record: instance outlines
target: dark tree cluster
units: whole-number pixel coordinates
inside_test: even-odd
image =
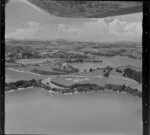
[[[97,91],[104,90],[104,87],[96,85],[97,84],[91,84],[87,83],[89,84],[74,84],[69,87],[69,89],[80,92],[86,92]]]
[[[124,85],[120,85],[110,84],[106,84],[105,87],[106,89],[116,91],[120,91],[120,92],[124,90],[126,86]]]
[[[43,88],[46,90],[51,90],[51,87],[48,85],[41,82],[41,80],[38,80],[38,87]]]
[[[125,68],[127,69],[124,69],[124,73],[123,76],[133,79],[138,82],[141,83],[142,83],[142,72],[139,72],[135,70],[129,68]]]
[[[83,84],[74,84],[69,86],[65,86],[55,82],[50,82],[56,85],[56,86],[63,87],[61,88],[52,88],[47,84],[42,83],[42,80],[35,81],[37,80],[33,79],[31,80],[27,80],[29,81],[23,80],[22,80],[14,82],[9,83],[5,83],[5,89],[6,91],[14,89],[17,90],[19,88],[20,88],[37,87],[42,88],[46,90],[51,90],[55,92],[62,93],[66,93],[83,92],[91,92],[95,91],[94,92],[107,90],[114,91],[125,92],[134,96],[142,97],[142,92],[138,91],[137,89],[131,88],[125,85],[106,84],[104,87],[100,86],[96,84],[89,84],[91,83]]]
[[[117,68],[116,67],[116,72],[121,73],[123,73],[123,71]]]
[[[24,80],[20,80],[15,82],[7,83],[5,83],[5,90],[9,90],[13,89],[17,90],[15,89],[21,88],[34,87],[38,87],[39,86],[37,81],[34,79],[30,80],[26,80],[28,81]]]
[[[105,87],[105,89],[116,91],[123,92],[125,92],[134,96],[142,97],[142,92],[141,92],[136,89],[123,85],[118,85],[110,84],[106,84]]]

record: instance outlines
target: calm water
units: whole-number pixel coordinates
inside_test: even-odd
[[[11,134],[29,134],[33,133],[35,134],[39,134],[70,135],[74,134],[85,135],[93,134],[102,135],[109,135],[107,134],[113,135],[117,134],[122,135],[142,135],[142,107],[141,103],[142,103],[140,98],[133,97],[128,95],[116,93],[110,93],[106,92],[102,93],[95,93],[91,94],[85,93],[76,94],[71,96],[63,95],[53,95],[48,92],[41,89],[26,89],[18,91],[6,93],[6,119],[5,123],[6,129],[6,133]]]
[[[122,66],[131,65],[135,67],[140,67],[141,69],[142,65],[142,60],[136,59],[132,59],[127,57],[119,56],[115,56],[113,57],[100,57],[101,61],[102,59],[103,61],[102,63],[98,62],[97,63],[91,62],[77,63],[73,63],[69,64],[72,65],[72,66],[77,68],[81,71],[84,71],[84,69],[89,70],[91,68],[99,68],[97,67],[103,68],[109,65],[109,66],[116,67]]]

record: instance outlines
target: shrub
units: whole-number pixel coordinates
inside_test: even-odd
[[[108,71],[104,73],[103,76],[105,77],[109,77],[110,73],[110,71]]]
[[[116,72],[121,73],[123,73],[123,71],[117,68],[116,67]]]

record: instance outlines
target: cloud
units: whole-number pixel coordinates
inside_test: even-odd
[[[65,24],[58,24],[56,32],[62,32],[72,34],[76,33],[77,34],[93,35],[94,33],[98,33],[98,34],[100,33],[104,33],[104,29],[106,29],[107,25],[105,23],[102,19],[91,19],[95,21],[91,21],[85,22],[83,26],[81,27],[69,26]]]
[[[29,37],[33,35],[39,30],[39,25],[41,25],[37,22],[30,21],[26,23],[26,27],[24,28],[19,28],[17,29],[13,32],[8,33],[6,34],[6,38],[10,38],[23,39]]]
[[[57,29],[55,32],[63,32],[69,34],[81,34],[83,31],[83,29],[74,27],[69,27],[68,25],[64,24],[58,24]]]
[[[132,40],[141,39],[142,35],[142,23],[140,22],[132,22],[120,20],[119,18],[111,19],[113,18],[107,18],[102,19],[96,19],[93,21],[89,22],[89,21],[84,23],[83,27],[67,26],[69,25],[63,24],[58,24],[57,27],[56,33],[62,33],[67,36],[67,35],[70,37],[74,35],[77,36],[82,39],[85,39],[97,41],[103,41],[120,40]]]
[[[125,38],[131,40],[129,39],[137,38],[135,39],[143,37],[142,36],[142,20],[137,22],[136,21],[132,22],[131,21],[121,20],[119,18],[109,17],[111,18],[98,19],[94,22],[89,22],[85,23],[84,28],[84,34],[93,35],[94,35],[93,38],[96,35],[103,38],[104,37],[108,37],[105,39],[109,40],[109,38],[113,38],[112,39],[116,37],[116,39],[121,39]]]
[[[118,19],[114,19],[113,21],[108,24],[109,28],[109,32],[112,34],[113,34],[117,36],[133,37],[141,37],[142,35],[142,23],[138,22],[131,22],[121,21]]]

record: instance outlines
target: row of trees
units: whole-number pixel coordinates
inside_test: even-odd
[[[13,90],[11,89],[17,90],[15,89],[21,88],[34,87],[38,87],[39,86],[37,81],[34,79],[30,80],[26,80],[28,81],[24,80],[20,80],[15,82],[7,83],[5,83],[5,89],[6,91],[9,90]]]
[[[75,91],[80,92],[84,92],[99,91],[107,89],[108,90],[124,92],[128,93],[134,96],[142,97],[142,92],[141,92],[136,89],[131,88],[127,86],[123,85],[106,84],[104,87],[100,86],[96,84],[89,84],[91,83],[83,84],[74,84],[70,86],[66,86],[62,88],[52,88],[48,85],[41,82],[43,81],[39,80],[37,81],[34,79],[30,80],[27,81],[23,80],[22,80],[14,82],[8,83],[5,84],[5,89],[6,91],[14,89],[17,90],[18,88],[22,88],[35,87],[44,88],[46,90],[51,90],[55,92],[68,93],[74,93]],[[59,86],[62,87],[62,86],[58,84],[53,82],[54,84]]]
[[[51,90],[51,87],[41,82],[41,80],[35,81],[37,80],[34,79],[30,80],[21,80],[14,82],[9,83],[5,83],[5,89],[6,91],[14,89],[15,90],[17,90],[19,88],[23,88],[34,87],[38,87],[43,88],[47,90]]]
[[[128,68],[124,69],[124,71],[123,76],[128,77],[135,80],[136,81],[140,83],[142,83],[142,72],[139,72],[135,70]]]
[[[123,73],[123,71],[117,68],[116,67],[116,72],[121,73]]]
[[[74,84],[69,87],[69,89],[80,92],[86,92],[95,91],[104,90],[104,87],[96,85],[97,84],[92,84],[86,83],[88,84]]]
[[[60,92],[60,89],[55,88],[54,90],[58,92],[67,93],[82,92],[89,92],[96,91],[94,92],[98,91],[107,90],[114,91],[125,92],[134,96],[142,97],[142,92],[141,92],[136,89],[129,87],[125,85],[119,85],[111,84],[107,84],[103,87],[104,86],[100,86],[96,84],[92,84],[88,83],[86,84],[74,84],[67,87],[65,86]],[[59,85],[56,83],[53,84],[60,86],[61,88],[61,85]]]

